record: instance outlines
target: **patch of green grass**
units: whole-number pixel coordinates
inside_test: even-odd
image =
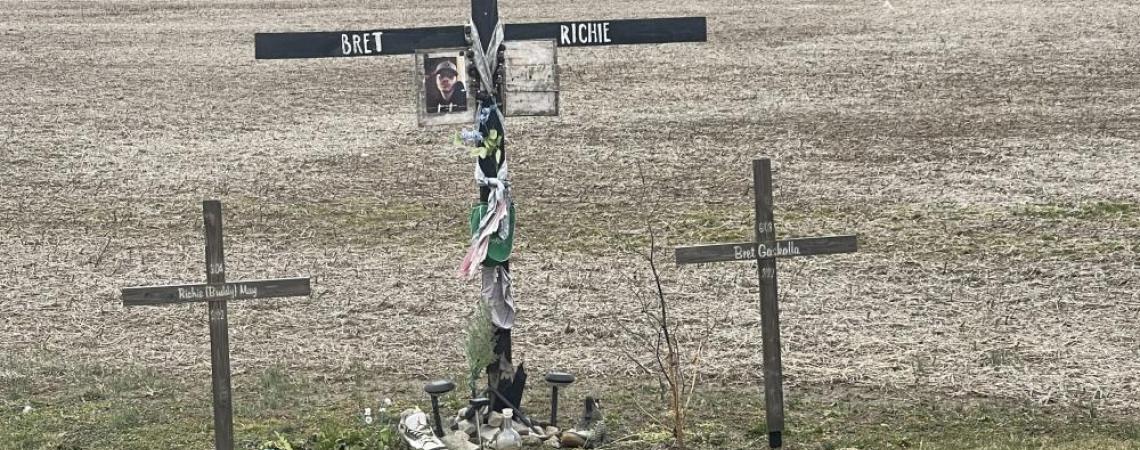
[[[919,448],[928,449],[1035,449],[1074,448],[1123,449],[1140,448],[1140,437],[1136,424],[1123,421],[1101,420],[1073,416],[1071,411],[1052,411],[1029,405],[1021,405],[992,400],[942,401],[935,399],[913,399],[890,402],[872,401],[849,403],[815,404],[813,410],[794,411],[787,438],[805,444],[802,448],[838,448],[851,447],[863,449]]]
[[[2,399],[4,404],[10,403],[14,404],[27,399],[33,387],[32,377],[15,373],[14,371],[9,373],[0,373],[0,386],[6,386],[2,391]]]
[[[5,379],[36,380],[0,385],[0,397],[5,398],[0,415],[0,448],[27,449],[108,449],[207,448],[214,440],[211,386],[208,374],[163,373],[151,369],[110,367],[89,363],[68,364],[62,361],[40,360],[29,374],[5,374]],[[395,447],[396,437],[390,426],[396,419],[388,414],[401,406],[393,406],[381,412],[379,405],[369,404],[375,411],[376,422],[365,424],[361,419],[362,406],[349,395],[340,395],[345,386],[328,386],[282,367],[268,367],[234,379],[233,395],[235,444],[238,449],[262,449],[279,434],[297,450],[351,449],[358,450],[386,450]],[[367,386],[356,386],[359,392],[367,392]]]
[[[290,399],[299,394],[299,387],[287,369],[277,366],[263,369],[257,376],[256,390],[252,394],[257,396],[256,407],[260,410],[276,411],[284,409],[292,403]]]
[[[23,381],[0,384],[0,397],[5,398],[0,421],[0,448],[56,449],[61,448],[149,448],[153,445],[168,448],[195,447],[200,427],[189,424],[208,422],[210,412],[206,397],[184,388],[178,378],[152,369],[112,367],[90,362],[72,361],[45,355],[40,359],[26,361],[15,378]]]
[[[274,432],[272,437],[254,445],[248,445],[245,447],[267,450],[378,450],[401,449],[403,444],[391,421],[382,421],[371,424],[351,424],[341,420],[325,418],[311,429],[282,432]]]
[[[0,440],[5,448],[36,449],[74,448],[97,449],[191,448],[199,445],[204,436],[205,426],[196,425],[210,420],[208,415],[203,415],[198,411],[188,417],[179,411],[172,400],[160,400],[149,402],[121,399],[112,399],[89,402],[45,402],[28,412],[5,416],[0,422]]]
[[[991,367],[1000,367],[1015,366],[1021,362],[1022,358],[1018,352],[1014,349],[992,349],[984,352],[982,356],[981,365]]]
[[[1133,202],[1099,201],[1090,203],[1072,204],[1062,204],[1054,203],[1046,204],[1026,205],[1014,210],[1014,214],[1018,216],[1051,220],[1057,220],[1072,219],[1098,221],[1124,220],[1135,221],[1140,218],[1140,205]]]
[[[653,224],[657,233],[657,244],[663,249],[675,246],[752,241],[754,237],[754,213],[750,204],[745,203],[738,205],[703,205],[676,210],[659,208],[655,213],[652,207],[644,205],[581,204],[569,209],[565,206],[534,205],[519,217],[519,229],[525,245],[535,251],[553,251],[601,253],[616,250],[626,252],[644,252],[649,246],[648,224]],[[820,222],[845,216],[845,211],[827,207],[816,207],[809,209],[780,212],[777,229],[780,238],[818,231],[812,228]],[[847,230],[834,229],[830,233],[841,234]]]
[[[1140,244],[1133,241],[1121,229],[1140,226],[1140,213],[1140,207],[1127,203],[1098,202],[1079,205],[1038,205],[1020,206],[1008,209],[990,209],[957,205],[925,205],[926,210],[905,206],[881,212],[871,231],[859,234],[861,253],[903,248],[913,249],[914,254],[945,261],[958,258],[1029,259],[1035,260],[1109,258],[1140,250]]]
[[[679,211],[674,215],[668,217],[669,228],[676,237],[694,243],[707,243],[740,242],[753,240],[752,224],[754,220],[753,213],[747,204],[739,207],[725,206],[715,206]]]
[[[825,385],[796,387],[787,389],[785,448],[818,450],[847,448],[868,449],[1133,449],[1140,450],[1140,423],[1135,418],[1113,417],[1080,405],[1037,405],[997,399],[949,397],[940,394]],[[34,408],[22,413],[25,400],[6,402],[0,420],[0,448],[39,449],[112,449],[207,448],[213,439],[209,375],[190,376],[139,369],[47,364],[59,378],[39,384],[25,399]],[[396,389],[390,380],[369,384],[346,378],[331,382],[315,373],[299,373],[280,366],[251,370],[235,378],[235,444],[241,449],[333,449],[386,450],[400,447],[391,427],[400,411],[411,405],[430,408],[417,382]],[[580,399],[587,394],[601,398],[613,449],[656,449],[669,440],[668,429],[657,422],[668,417],[654,383],[607,380],[585,380],[562,395],[560,417],[564,425],[574,422],[580,410]],[[767,435],[764,425],[762,385],[718,386],[711,384],[699,387],[689,406],[688,441],[692,450],[764,448]],[[531,418],[548,415],[548,392],[542,384],[532,384],[525,405]],[[466,402],[463,395],[453,394],[443,397],[443,416],[453,414]],[[989,365],[1000,366],[1017,357],[998,350],[984,355]],[[378,386],[384,386],[383,396],[391,395],[396,404],[380,409]],[[361,418],[363,407],[371,407],[376,421],[366,425]],[[14,385],[2,385],[0,391],[5,398],[13,396]]]
[[[227,224],[227,229],[239,230],[244,227],[272,230],[276,228],[311,231],[310,239],[322,239],[343,244],[372,244],[390,242],[403,236],[417,235],[424,232],[424,228],[430,228],[446,242],[463,242],[466,235],[466,219],[468,211],[465,207],[395,198],[383,199],[368,197],[350,197],[334,200],[315,201],[301,204],[274,202],[256,198],[234,199],[226,207],[231,211],[241,211],[240,215]]]
[[[1140,422],[1131,417],[1105,417],[1080,406],[1041,405],[994,398],[950,397],[930,392],[916,392],[824,385],[786,389],[784,444],[788,450],[889,449],[921,449],[944,450],[978,449],[999,450],[1076,449],[1140,450]],[[768,433],[765,425],[762,386],[744,386],[732,389],[708,386],[699,389],[688,411],[687,442],[692,450],[767,448]],[[641,411],[659,414],[660,408],[652,388],[646,385],[631,385],[615,392],[606,392],[607,420],[617,415],[623,420],[611,422],[609,428],[618,441],[610,445],[622,449],[655,449],[668,440],[668,431]]]

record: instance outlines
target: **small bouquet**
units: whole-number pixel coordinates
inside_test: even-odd
[[[501,163],[501,155],[500,146],[502,141],[502,137],[496,129],[491,129],[485,138],[479,130],[467,129],[463,129],[454,137],[454,144],[458,147],[471,147],[469,155],[474,157],[485,158],[489,155],[494,155],[496,163]]]

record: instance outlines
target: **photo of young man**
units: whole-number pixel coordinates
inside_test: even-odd
[[[440,114],[467,111],[467,93],[464,82],[456,65],[457,58],[428,58],[425,63],[425,78],[424,82],[425,102],[425,112],[429,114]]]

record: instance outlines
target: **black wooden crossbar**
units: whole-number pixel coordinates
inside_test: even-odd
[[[374,56],[415,53],[418,49],[467,47],[463,25],[402,29],[381,29],[356,31],[255,33],[255,59],[283,59]],[[703,42],[707,40],[706,21],[705,17],[685,17],[679,18],[634,19],[509,24],[504,27],[504,38],[510,40],[553,39],[560,46],[592,46],[683,42]]]
[[[443,26],[407,29],[384,29],[356,31],[260,33],[255,33],[255,59],[282,59],[371,56],[403,54],[412,54],[418,49],[457,47],[467,46],[462,26]]]
[[[504,32],[506,40],[554,39],[558,46],[584,46],[640,44],[687,42],[703,42],[707,40],[706,17],[683,17],[679,18],[634,19],[590,21],[510,24],[505,26]]]
[[[310,295],[310,278],[285,278],[218,284],[197,284],[158,286],[130,287],[121,289],[124,306],[160,305],[164,304],[217,301],[224,300],[256,299],[277,297],[306,296]]]

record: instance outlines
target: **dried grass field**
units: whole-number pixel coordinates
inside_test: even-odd
[[[657,229],[667,299],[686,348],[701,346],[700,385],[727,394],[705,401],[706,420],[738,438],[763,421],[759,315],[755,264],[740,263],[677,268],[668,249],[681,245],[751,240],[751,159],[773,158],[777,233],[782,237],[856,233],[859,253],[780,261],[781,316],[788,401],[839,391],[877,398],[968,404],[984,399],[1123,418],[1140,411],[1140,143],[1140,3],[1129,1],[1023,0],[577,1],[500,0],[506,23],[707,15],[708,43],[561,49],[561,117],[508,120],[509,154],[520,223],[512,267],[519,309],[515,354],[536,375],[553,367],[573,371],[583,382],[578,392],[654,401],[653,382],[626,356],[650,357],[623,329],[641,318],[637,298],[648,293],[648,224]],[[201,199],[224,202],[228,280],[312,275],[313,297],[230,303],[230,328],[236,397],[262,399],[280,375],[298,387],[278,404],[254,403],[300,422],[312,411],[351,415],[323,395],[353,404],[384,396],[423,404],[420,382],[463,372],[462,331],[479,293],[477,285],[454,276],[465,248],[466,217],[475,195],[470,157],[449,144],[458,126],[425,130],[415,127],[412,56],[263,61],[252,58],[255,32],[353,30],[460,24],[470,11],[466,1],[41,1],[0,0],[0,420],[1,448],[133,448],[141,444],[88,435],[107,417],[125,422],[115,430],[134,437],[191,416],[186,433],[206,449],[209,441],[209,345],[203,304],[124,309],[118,294],[123,286],[204,282]],[[241,424],[253,412],[238,405],[239,437],[256,441],[266,431]],[[629,434],[646,422],[628,399],[622,404]],[[154,402],[178,407],[175,418],[147,412]],[[759,446],[745,437],[713,448]],[[106,412],[123,408],[142,412],[127,418]],[[29,427],[24,405],[42,416]],[[533,396],[547,395],[535,376]]]

